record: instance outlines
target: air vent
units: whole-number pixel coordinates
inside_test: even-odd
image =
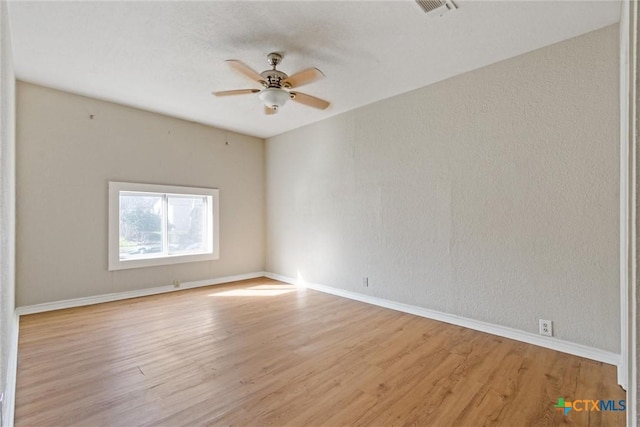
[[[442,16],[446,13],[453,10],[457,9],[454,3],[450,0],[416,0],[416,2],[423,10],[428,16]]]

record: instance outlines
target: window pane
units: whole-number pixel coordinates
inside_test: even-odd
[[[163,196],[139,195],[129,193],[120,193],[119,227],[119,249],[120,259],[134,259],[155,257],[163,252],[162,215]]]
[[[181,254],[199,252],[205,252],[209,250],[209,240],[207,236],[207,197],[197,196],[173,196],[168,196],[168,226],[169,254]]]

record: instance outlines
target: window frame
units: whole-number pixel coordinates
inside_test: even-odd
[[[110,271],[193,262],[215,260],[219,259],[219,190],[215,188],[191,187],[109,181],[108,186],[109,199],[108,220],[108,270]],[[130,192],[149,193],[154,195],[173,196],[198,196],[211,198],[211,209],[207,209],[207,213],[211,215],[211,251],[206,253],[186,254],[162,254],[162,256],[137,259],[120,259],[120,192]],[[167,228],[164,220],[162,227]]]

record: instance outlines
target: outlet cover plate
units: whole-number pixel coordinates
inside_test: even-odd
[[[540,335],[548,336],[552,337],[553,335],[553,322],[550,320],[539,319],[539,331]]]

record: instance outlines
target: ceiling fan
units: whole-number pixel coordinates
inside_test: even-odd
[[[282,54],[272,52],[267,55],[267,59],[272,68],[259,73],[240,61],[231,59],[226,61],[233,69],[263,86],[263,89],[243,89],[212,92],[216,96],[225,96],[257,93],[259,97],[265,104],[265,114],[275,114],[289,99],[311,107],[323,110],[329,107],[330,103],[322,99],[303,93],[289,90],[314,82],[325,76],[318,68],[309,68],[289,76],[275,67],[282,61]]]

